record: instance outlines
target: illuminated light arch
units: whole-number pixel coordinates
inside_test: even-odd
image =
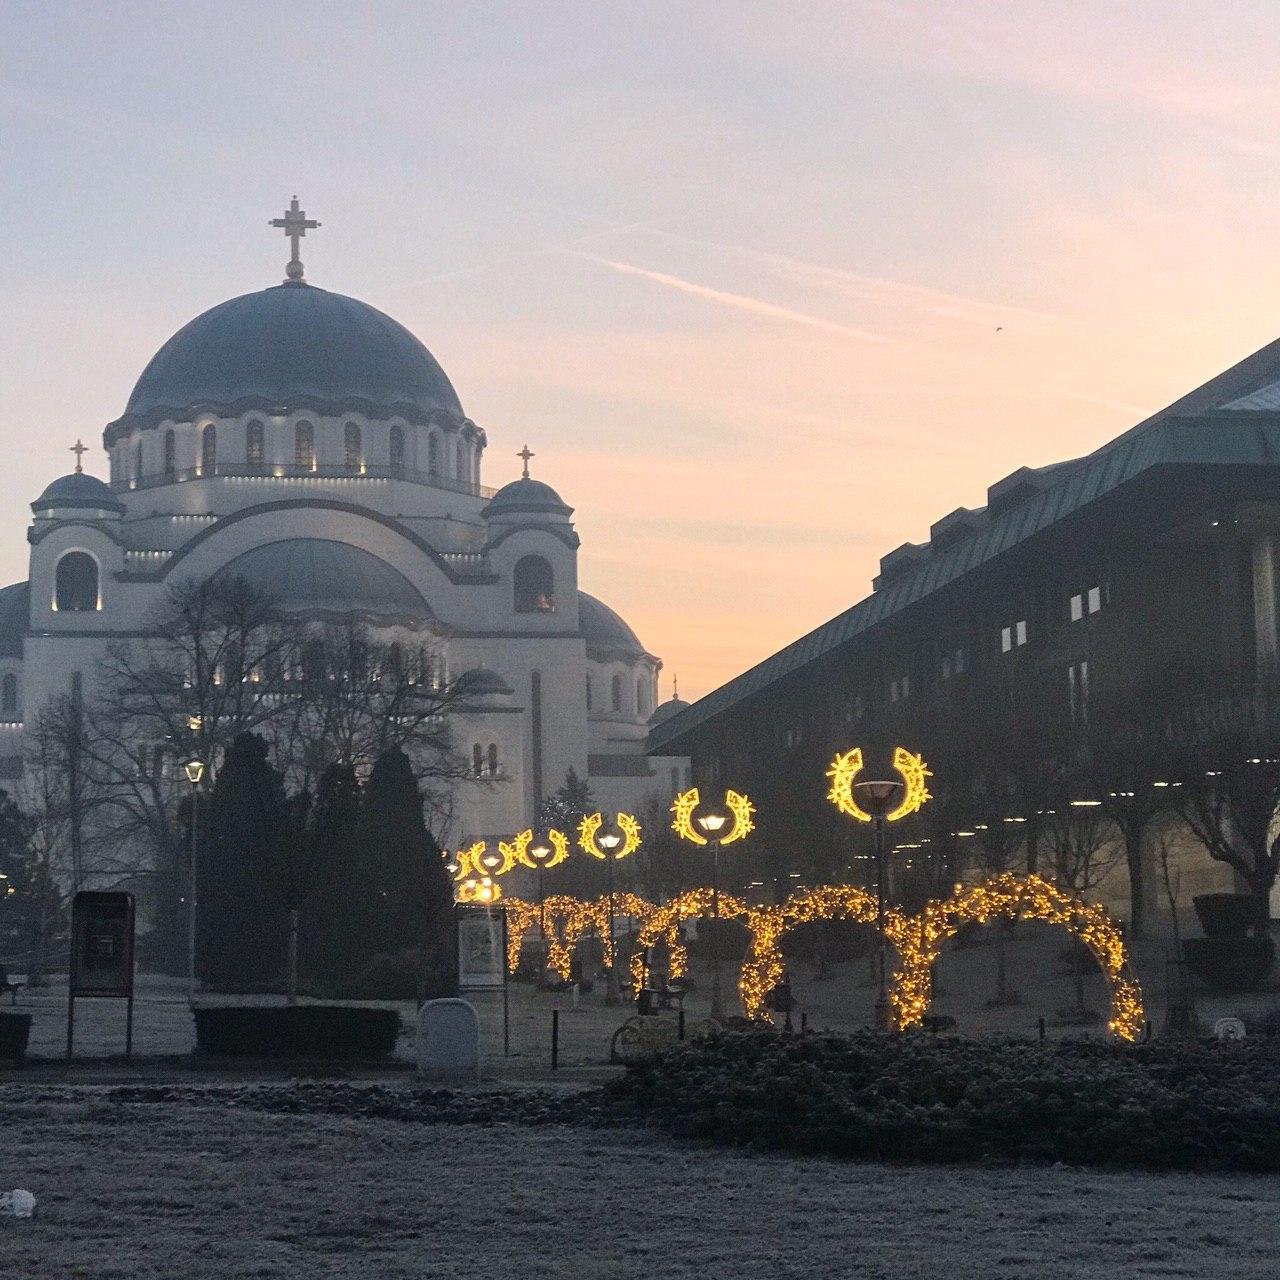
[[[887,822],[897,821],[917,812],[932,797],[927,788],[927,779],[932,775],[920,754],[913,753],[901,746],[896,746],[893,755],[893,769],[901,776],[904,786],[903,798],[895,808],[884,816]],[[852,786],[865,767],[862,748],[856,747],[836,755],[826,775],[832,782],[827,798],[843,813],[859,822],[870,823],[873,816],[857,805]]]
[[[594,901],[579,901],[576,907],[566,915],[563,925],[564,944],[571,956],[582,937],[594,931],[601,938],[603,962],[606,968],[612,968],[615,959],[613,941],[608,937],[609,901],[607,895]],[[642,931],[646,923],[659,909],[656,905],[637,895],[627,892],[614,893],[614,913],[640,918]]]
[[[579,847],[595,859],[620,861],[638,850],[642,843],[641,827],[637,818],[630,814],[620,812],[615,815],[615,822],[623,837],[621,845],[611,853],[599,847],[596,837],[604,823],[603,815],[599,811],[583,818],[579,828]]]
[[[514,974],[518,968],[526,935],[531,929],[539,924],[541,916],[540,904],[509,897],[503,903],[507,918],[507,949],[506,960],[508,972]]]
[[[830,885],[796,891],[781,905],[759,910],[759,927],[753,931],[752,946],[744,964],[740,983],[745,1013],[752,1019],[768,1019],[767,996],[783,978],[784,968],[780,945],[782,935],[795,926],[820,920],[843,919],[874,926],[877,920],[877,898],[863,888],[847,885]],[[885,913],[885,936],[901,954],[908,952],[914,937],[914,920],[889,907]]]
[[[637,991],[644,984],[645,952],[660,941],[666,942],[670,964],[670,977],[679,978],[688,971],[688,953],[679,936],[679,924],[684,919],[711,916],[714,895],[712,888],[696,888],[685,892],[655,910],[645,922],[636,938],[636,949],[631,960],[632,985]],[[751,938],[751,950],[756,949],[757,934],[769,928],[768,910],[753,909],[740,899],[731,895],[719,893],[719,914],[721,919],[744,918]],[[750,1018],[758,1018],[764,1002],[764,997],[746,989],[740,979],[740,989],[746,1014]]]
[[[890,995],[900,1029],[920,1025],[930,1004],[933,968],[944,944],[968,920],[984,924],[997,917],[1033,920],[1063,927],[1089,947],[1111,985],[1111,1014],[1108,1029],[1119,1038],[1131,1042],[1137,1040],[1143,1031],[1144,1013],[1141,990],[1131,972],[1120,929],[1101,906],[1082,901],[1038,876],[1004,873],[976,886],[960,886],[950,899],[930,902],[919,915],[908,920],[912,936],[903,952]]]
[[[526,829],[517,835],[509,842],[499,842],[499,848],[510,865],[508,870],[517,865],[523,866],[531,870],[547,870],[561,865],[569,856],[569,840],[565,834],[555,829],[548,829],[548,841],[553,851],[552,857],[546,862],[539,864],[531,859],[528,853],[534,837],[533,829]]]
[[[693,815],[701,802],[700,791],[696,786],[676,796],[671,808],[673,816],[672,830],[683,839],[696,845],[704,846],[709,842],[693,825]],[[755,828],[754,820],[755,807],[746,795],[730,789],[725,792],[725,804],[734,818],[734,825],[730,832],[719,840],[721,847],[748,836]]]

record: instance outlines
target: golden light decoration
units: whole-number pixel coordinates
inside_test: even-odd
[[[632,815],[620,812],[615,815],[615,822],[623,837],[622,842],[616,849],[609,851],[600,848],[596,838],[604,822],[602,814],[598,812],[584,817],[579,827],[578,840],[580,848],[589,855],[600,860],[622,860],[637,851],[642,845],[641,827],[639,821]]]
[[[455,869],[452,876],[455,882],[460,882],[479,877],[486,874],[480,867],[476,860],[486,849],[485,842],[479,841],[463,849],[459,849],[454,856]]]
[[[570,978],[573,951],[584,936],[594,931],[602,938],[604,964],[612,965],[613,951],[608,938],[609,901],[607,896],[594,900],[583,900],[567,895],[550,895],[545,901],[546,934],[548,943],[547,966],[565,982]],[[517,899],[507,899],[508,919],[508,969],[513,973],[518,966],[525,937],[543,915],[541,905]],[[615,913],[634,916],[645,922],[658,909],[652,902],[630,893],[614,893]]]
[[[872,821],[872,815],[858,805],[854,795],[853,784],[865,768],[862,748],[856,747],[835,756],[826,774],[832,783],[827,797],[843,814],[865,823]],[[926,781],[932,775],[920,754],[914,754],[901,746],[896,746],[893,755],[893,768],[902,778],[904,785],[903,798],[895,808],[884,816],[887,821],[896,821],[915,813],[931,798]]]
[[[911,932],[890,995],[899,1028],[920,1025],[931,1001],[932,970],[944,942],[969,920],[984,924],[996,917],[1035,920],[1065,928],[1090,948],[1111,985],[1111,1014],[1108,1029],[1123,1041],[1135,1042],[1143,1031],[1144,1011],[1140,987],[1132,975],[1121,930],[1100,905],[1085,902],[1037,875],[1018,876],[1007,872],[974,886],[958,886],[950,899],[930,901],[920,913],[908,921]]]
[[[459,884],[455,892],[456,903],[467,904],[491,905],[502,900],[502,887],[489,876],[471,878]]]
[[[512,847],[500,841],[496,852],[491,852],[485,842],[478,842],[469,849],[472,866],[478,874],[495,878],[508,874],[515,867],[516,863]]]
[[[671,827],[680,837],[696,845],[705,846],[709,841],[693,825],[693,815],[701,802],[700,791],[696,786],[676,796],[671,808],[674,819]],[[729,789],[725,795],[725,804],[734,818],[734,825],[728,834],[718,840],[722,846],[744,838],[755,829],[753,817],[756,808],[745,794]]]
[[[559,866],[568,858],[570,849],[568,837],[557,829],[548,830],[548,841],[552,849],[552,857],[545,862],[539,864],[528,855],[534,836],[532,829],[527,829],[514,837],[510,843],[500,842],[499,847],[510,860],[513,866],[519,864],[531,870],[545,870]]]

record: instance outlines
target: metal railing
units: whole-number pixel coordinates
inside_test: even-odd
[[[281,480],[322,483],[343,482],[353,483],[397,479],[443,490],[488,499],[498,491],[493,487],[447,477],[438,473],[423,472],[404,467],[365,465],[358,469],[328,465],[309,467],[304,465],[276,463],[218,463],[214,467],[177,468],[113,483],[111,488],[122,492],[143,490],[199,479],[225,478],[266,482]]]

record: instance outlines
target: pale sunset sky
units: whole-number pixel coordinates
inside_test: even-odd
[[[26,578],[28,503],[73,463],[67,447],[83,435],[89,469],[106,476],[100,438],[150,356],[181,324],[222,299],[279,282],[288,245],[265,225],[295,192],[323,227],[303,242],[309,280],[385,309],[426,342],[489,437],[485,482],[513,479],[524,441],[537,453],[532,469],[577,508],[581,583],[624,615],[689,697],[701,695],[865,595],[880,557],[1016,469],[1085,453],[1280,333],[1280,5],[1274,0],[845,0],[841,3],[437,3],[87,2],[0,0],[0,536],[1,582]]]

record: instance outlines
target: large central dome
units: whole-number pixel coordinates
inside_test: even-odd
[[[439,363],[416,337],[390,317],[363,302],[300,282],[290,282],[226,301],[193,319],[163,345],[140,376],[117,428],[151,424],[164,419],[186,420],[199,411],[230,417],[249,410],[273,411],[303,409],[318,413],[358,412],[373,418],[401,417],[419,423],[443,416],[461,420],[464,415],[457,395]]]

